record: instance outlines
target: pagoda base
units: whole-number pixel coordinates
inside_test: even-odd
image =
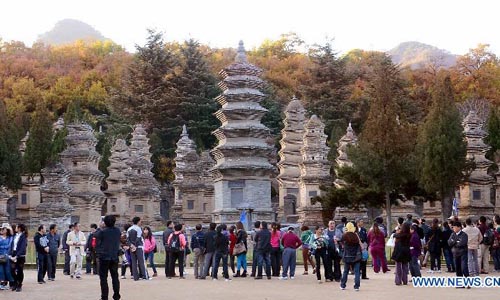
[[[311,226],[322,225],[324,224],[322,210],[321,206],[307,206],[305,207],[300,207],[297,209],[297,213],[299,217],[297,221],[297,223],[311,227]]]
[[[246,209],[246,222],[243,224],[247,230],[249,229],[253,229],[253,222],[258,221],[265,221],[269,224],[275,220],[275,213],[270,209]],[[225,209],[223,210],[217,210],[212,213],[212,219],[214,223],[221,224],[234,224],[240,220],[242,209]]]
[[[496,213],[495,210],[499,211],[497,207],[497,209],[492,205],[485,205],[483,206],[472,206],[460,207],[459,205],[459,211],[458,216],[461,221],[463,221],[467,218],[472,218],[473,222],[478,220],[480,216],[491,217]]]
[[[365,221],[369,220],[368,215],[368,210],[364,207],[360,207],[359,209],[355,209],[343,207],[337,207],[335,211],[335,220],[339,220],[343,217],[346,217],[348,221],[355,221],[361,219]]]

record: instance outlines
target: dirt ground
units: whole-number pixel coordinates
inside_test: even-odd
[[[318,284],[315,275],[300,275],[303,271],[303,267],[298,267],[295,280],[280,281],[276,278],[269,280],[255,280],[251,278],[236,278],[229,282],[206,280],[196,280],[192,277],[193,272],[192,268],[188,268],[187,280],[182,280],[175,278],[168,280],[163,276],[163,270],[159,269],[159,276],[150,281],[141,281],[135,282],[130,279],[121,280],[121,298],[126,300],[187,299],[202,299],[233,300],[237,299],[268,300],[275,299],[279,300],[330,299],[337,297],[347,298],[351,300],[361,299],[365,300],[386,299],[451,299],[455,300],[464,299],[494,299],[499,296],[500,288],[476,288],[468,289],[442,288],[414,288],[411,283],[407,286],[394,286],[394,273],[376,274],[370,269],[368,273],[369,280],[362,280],[359,293],[353,290],[353,276],[349,277],[346,290],[340,290],[339,283],[333,282]],[[19,300],[75,300],[100,299],[100,290],[98,276],[90,275],[84,275],[82,280],[71,279],[67,276],[62,276],[62,270],[58,270],[56,274],[56,281],[40,285],[36,283],[36,270],[26,270],[25,275],[25,281],[22,292],[0,291],[0,299]],[[489,276],[500,276],[500,273],[494,273]],[[424,271],[423,276],[429,276]]]

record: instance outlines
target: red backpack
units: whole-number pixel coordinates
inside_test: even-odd
[[[91,246],[94,250],[95,248],[97,243],[96,238],[97,237],[92,237],[91,244]]]

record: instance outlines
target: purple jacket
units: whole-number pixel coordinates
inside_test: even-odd
[[[422,245],[421,241],[417,232],[415,231],[412,235],[410,241],[410,248],[411,256],[414,257],[418,257],[421,253],[421,249]]]

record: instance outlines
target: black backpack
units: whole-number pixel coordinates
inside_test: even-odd
[[[181,250],[180,238],[180,234],[171,233],[171,238],[167,246],[167,250],[170,252],[180,252]]]
[[[494,239],[494,235],[491,229],[488,228],[485,232],[483,236],[482,244],[489,246],[493,245]]]

